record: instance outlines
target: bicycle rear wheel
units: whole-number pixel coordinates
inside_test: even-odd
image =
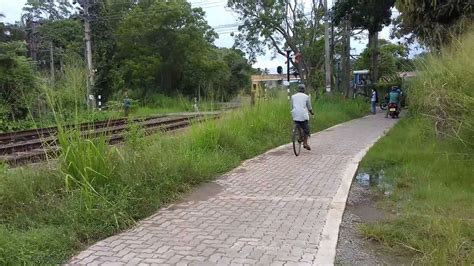
[[[293,130],[292,135],[293,149],[295,156],[299,156],[301,150],[302,140],[301,131],[299,126],[297,125],[296,124]]]

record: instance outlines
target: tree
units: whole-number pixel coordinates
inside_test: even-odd
[[[139,6],[134,7],[119,26],[117,35],[118,41],[117,55],[124,80],[129,86],[141,89],[144,93],[155,92],[157,88],[161,88],[161,93],[170,93],[178,89],[185,93],[194,93],[194,84],[183,83],[183,74],[196,69],[198,62],[204,61],[209,53],[213,41],[216,35],[204,18],[204,12],[199,8],[191,8],[190,4],[183,0],[165,2],[157,1],[145,9]]]
[[[20,23],[11,24],[7,23],[0,22],[0,42],[14,41],[18,41],[26,39],[25,38],[24,29]],[[0,14],[1,18],[2,14]]]
[[[325,54],[311,54],[310,51],[322,37],[323,31],[322,23],[323,7],[320,1],[314,0],[307,4],[308,1],[288,0],[229,0],[228,5],[239,15],[239,19],[242,24],[239,28],[240,33],[236,37],[236,46],[246,50],[250,57],[254,61],[257,55],[264,53],[265,46],[275,51],[275,53],[286,57],[286,51],[288,47],[295,54],[302,54],[301,61],[292,60],[291,62],[301,75],[303,81],[311,80],[311,76],[317,68],[312,64],[315,57],[320,59]]]
[[[406,46],[398,44],[395,44],[383,39],[379,39],[379,49],[378,66],[380,78],[390,79],[394,76],[396,76],[397,72],[406,71],[410,71],[414,70],[414,65],[411,59],[407,58],[408,54],[408,50]],[[370,48],[366,48],[361,54],[354,64],[356,69],[365,69],[369,68],[371,63],[370,52]]]
[[[378,48],[378,33],[382,30],[383,26],[389,25],[391,21],[391,8],[395,5],[395,0],[339,0],[334,7],[335,22],[337,26],[343,19],[347,19],[350,21],[352,28],[361,28],[369,31],[369,49],[371,61],[370,65],[371,77],[373,83],[378,82],[378,57],[379,53]]]
[[[72,19],[60,19],[62,20],[50,21],[45,21],[39,29],[38,31],[44,41],[48,42],[51,41],[56,49],[56,50],[60,50],[66,53],[72,53],[82,55],[83,53],[83,29],[80,21]]]
[[[25,118],[28,112],[26,99],[36,90],[37,86],[36,74],[33,69],[30,63],[25,56],[26,54],[26,48],[23,42],[19,41],[11,41],[7,42],[0,42],[0,106],[2,107],[0,110],[0,116],[6,117],[8,119],[21,119]]]
[[[411,42],[415,38],[421,43],[434,50],[439,50],[442,46],[450,43],[453,38],[463,33],[474,21],[474,5],[473,1],[454,0],[398,0],[396,6],[401,13],[396,24],[397,26],[394,32],[394,36],[401,37],[406,35],[415,34],[408,38]]]
[[[230,77],[227,82],[225,94],[228,98],[237,94],[241,90],[251,87],[251,75],[253,71],[251,65],[245,57],[245,53],[243,51],[236,49],[231,49],[221,48],[219,52],[223,53],[223,60],[227,65],[230,71]]]
[[[27,14],[31,18],[38,20],[46,19],[53,20],[60,20],[68,17],[71,15],[72,5],[69,1],[59,0],[28,0],[23,9]]]
[[[80,22],[70,18],[72,11],[72,5],[69,1],[57,0],[28,0],[23,9],[25,13],[22,18],[23,25],[25,25],[26,36],[26,40],[28,44],[29,56],[34,60],[39,62],[44,61],[51,61],[51,55],[46,51],[50,51],[54,54],[53,65],[58,59],[62,62],[63,54],[67,48],[72,52],[79,53],[82,46],[82,38]]]

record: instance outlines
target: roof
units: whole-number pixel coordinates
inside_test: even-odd
[[[411,71],[413,72],[400,72],[398,73],[399,77],[403,77],[408,78],[415,77],[417,76],[417,72]]]
[[[277,74],[272,74],[268,75],[252,75],[251,78],[252,82],[271,81],[287,80],[287,75],[285,74],[281,75]],[[290,80],[299,80],[299,78],[297,78],[292,75],[290,75]]]
[[[356,70],[352,72],[354,73],[352,74],[367,74],[371,72],[368,70]]]

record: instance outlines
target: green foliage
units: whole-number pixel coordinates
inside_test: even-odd
[[[126,137],[127,141],[121,149],[106,148],[102,140],[89,141],[79,138],[77,132],[60,132],[63,154],[59,160],[60,170],[41,168],[0,171],[0,219],[3,225],[0,229],[0,264],[56,264],[64,262],[74,251],[132,226],[136,220],[144,218],[198,184],[207,181],[236,166],[242,161],[288,141],[292,125],[288,110],[287,99],[278,99],[270,102],[263,102],[255,108],[247,108],[225,115],[220,119],[194,125],[184,133],[177,135],[159,135],[143,138],[139,130],[135,128]],[[364,114],[367,106],[355,101],[346,101],[336,98],[325,98],[315,102],[314,106],[317,116],[312,122],[312,129],[316,131]]]
[[[398,20],[397,27],[394,32],[397,38],[409,34],[414,34],[411,39],[415,38],[423,44],[436,51],[437,51],[443,46],[448,45],[461,34],[467,31],[474,21],[474,5],[472,1],[428,0],[398,0],[396,4],[397,9],[402,13]]]
[[[362,28],[367,30],[372,33],[381,31],[384,26],[388,26],[391,22],[391,15],[392,13],[391,8],[395,5],[395,0],[339,0],[333,8],[334,14],[334,19],[337,26],[345,18],[350,18],[351,26],[355,28]]]
[[[26,34],[24,38],[27,42],[29,46],[29,55],[34,60],[38,62],[40,66],[49,68],[50,56],[48,52],[52,43],[54,57],[54,64],[59,68],[66,55],[70,54],[83,55],[83,30],[82,23],[78,20],[72,19],[71,14],[73,8],[70,1],[56,0],[41,1],[35,0],[28,0],[23,9],[24,13],[22,16],[23,30]],[[44,64],[48,61],[48,65]]]
[[[362,28],[368,30],[369,34],[368,52],[370,57],[370,69],[371,73],[370,77],[373,83],[377,83],[379,79],[379,72],[378,70],[380,61],[379,58],[378,32],[382,30],[383,26],[389,25],[391,21],[392,8],[396,0],[343,0],[336,3],[333,9],[334,11],[334,20],[336,25],[340,24],[343,19],[348,19],[352,28]]]
[[[96,93],[108,98],[118,91],[124,88],[123,78],[119,70],[119,62],[116,57],[117,53],[117,38],[116,33],[121,21],[126,14],[126,9],[131,9],[133,5],[132,1],[101,1],[91,6],[90,13],[100,19],[91,24],[92,38],[93,40],[92,45],[94,68],[98,70],[95,74],[95,83],[94,88]]]
[[[200,66],[192,62],[209,54],[210,44],[214,40],[215,34],[205,20],[204,13],[201,9],[192,8],[186,1],[178,0],[166,2],[157,1],[147,8],[136,7],[125,17],[118,30],[118,56],[126,84],[144,89],[146,91],[151,90],[159,85],[163,91],[168,93],[176,89],[182,89],[189,94],[190,84],[183,84],[180,77],[185,70],[191,71]],[[166,8],[167,12],[161,12]]]
[[[61,19],[63,20],[49,21],[45,21],[39,29],[38,31],[41,35],[44,41],[52,41],[56,51],[56,56],[60,58],[64,58],[63,53],[72,53],[77,56],[83,54],[83,37],[83,29],[81,24],[79,20],[69,19]],[[43,43],[39,49],[47,49],[49,44]]]
[[[398,72],[407,71],[412,71],[415,69],[414,64],[408,57],[408,50],[405,46],[398,44],[394,44],[386,40],[380,39],[379,42],[379,48],[378,65],[379,77],[383,79],[391,79],[396,76]],[[354,68],[357,69],[369,69],[371,61],[370,55],[371,53],[370,48],[367,47],[361,54],[359,58],[355,61]]]
[[[16,41],[10,42],[0,42],[0,104],[3,106],[0,109],[0,120],[8,119],[12,120],[25,118],[28,112],[27,108],[29,103],[33,101],[34,94],[38,87],[38,80],[34,69],[28,59],[24,56],[25,48],[23,43]]]
[[[292,1],[276,0],[272,1],[252,0],[229,0],[227,5],[231,8],[239,15],[239,19],[242,24],[239,28],[239,34],[235,36],[235,46],[244,49],[253,61],[260,55],[265,52],[265,47],[272,48],[276,54],[286,57],[288,47],[294,55],[300,52],[301,58],[300,63],[295,60],[291,60],[291,64],[300,74],[304,82],[309,86],[313,85],[311,76],[316,75],[322,67],[324,52],[320,48],[325,42],[320,40],[323,35],[323,26],[322,24],[323,8],[314,1],[310,3],[303,3],[303,1]]]
[[[12,24],[0,22],[0,42],[4,42],[15,41],[23,40],[25,36],[23,29],[23,27],[18,23]]]
[[[41,19],[46,18],[53,20],[58,20],[66,18],[71,14],[72,6],[69,1],[57,0],[47,0],[49,1],[41,0],[27,0],[27,1],[23,9],[26,13],[26,17],[37,19]]]

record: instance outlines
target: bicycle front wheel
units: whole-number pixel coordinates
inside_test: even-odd
[[[302,140],[301,132],[300,128],[296,125],[293,130],[292,135],[293,149],[295,156],[299,156],[301,150]]]

